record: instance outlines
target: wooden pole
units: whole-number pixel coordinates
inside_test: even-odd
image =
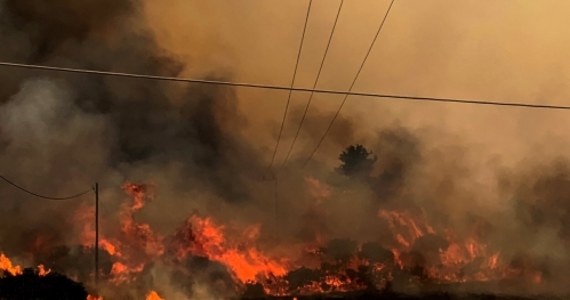
[[[95,286],[96,290],[98,290],[99,278],[99,194],[98,183],[96,183],[95,186],[95,275],[94,273],[95,281]]]

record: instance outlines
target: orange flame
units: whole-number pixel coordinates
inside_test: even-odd
[[[143,184],[125,183],[121,188],[132,198],[133,202],[132,206],[130,207],[130,211],[133,212],[137,211],[143,208],[145,204],[146,200],[151,200],[150,194],[151,186]]]
[[[456,236],[451,229],[445,229],[438,235],[447,240],[448,244],[445,248],[439,250],[439,261],[427,262],[425,266],[427,275],[431,278],[437,281],[456,282],[462,282],[470,280],[482,281],[486,281],[505,277],[505,267],[501,267],[498,251],[491,254],[486,244],[473,237],[463,238],[463,241]],[[402,258],[402,254],[411,250],[416,240],[426,234],[437,234],[434,228],[428,224],[422,218],[414,218],[410,213],[384,210],[380,210],[378,216],[387,221],[389,227],[393,234],[397,246],[392,249],[396,265],[403,269],[406,267],[406,262]],[[474,270],[470,273],[465,273],[463,268],[469,266]]]
[[[180,260],[190,254],[207,257],[212,260],[217,261],[228,267],[239,280],[243,283],[256,280],[257,276],[266,276],[268,275],[281,276],[286,274],[287,270],[283,263],[274,260],[267,257],[254,247],[239,247],[233,246],[231,242],[227,241],[224,234],[224,227],[216,224],[211,218],[201,218],[194,215],[188,219],[186,225],[181,230],[178,235],[186,238],[179,247],[177,252]],[[250,238],[254,238],[257,234],[253,235],[249,232],[245,232]]]
[[[41,264],[37,266],[38,271],[38,275],[41,277],[43,277],[51,273],[51,269],[46,269],[44,265],[43,264]]]
[[[21,275],[22,273],[22,269],[21,267],[17,265],[13,265],[13,264],[9,258],[2,253],[0,253],[0,271],[3,271],[8,273],[12,275],[13,276]]]
[[[164,300],[164,299],[160,297],[156,291],[152,291],[146,296],[146,300]]]
[[[412,246],[415,240],[423,236],[427,233],[433,234],[435,231],[433,227],[415,220],[409,213],[405,212],[383,210],[379,210],[378,216],[384,219],[388,222],[389,227],[394,233],[396,241],[405,248],[408,249]]]
[[[293,293],[285,276],[290,271],[301,267],[312,268],[319,273],[318,279],[293,288],[295,294],[340,292],[360,290],[368,288],[365,283],[348,275],[362,267],[374,277],[376,287],[386,286],[394,277],[394,268],[398,268],[404,272],[421,269],[426,278],[435,282],[487,281],[508,278],[523,278],[531,282],[540,282],[543,276],[535,267],[522,264],[507,267],[498,251],[485,243],[482,235],[475,232],[458,237],[452,229],[432,227],[423,215],[401,210],[379,210],[378,217],[386,222],[392,237],[391,241],[379,246],[391,249],[393,261],[368,261],[360,256],[361,244],[350,259],[339,262],[330,258],[323,250],[328,238],[325,234],[317,232],[313,241],[301,245],[297,244],[282,251],[280,256],[262,251],[256,244],[263,228],[258,224],[240,227],[219,224],[213,218],[191,215],[174,236],[164,237],[154,232],[150,225],[135,218],[137,214],[149,201],[153,200],[151,187],[143,184],[126,183],[122,187],[131,200],[121,205],[119,234],[112,238],[100,236],[100,247],[112,257],[112,265],[109,276],[111,282],[117,285],[134,282],[147,265],[158,259],[167,264],[193,256],[200,256],[224,265],[237,284],[260,283],[267,294],[288,296]],[[323,201],[332,194],[331,188],[310,177],[305,179],[310,194],[316,200],[312,208],[319,211],[327,209]],[[417,250],[432,243],[419,243],[433,235],[441,239],[440,248],[430,248],[429,253],[419,253],[420,257],[416,256]],[[85,225],[83,243],[91,243],[94,235],[92,226]],[[147,300],[162,299],[154,290],[146,295]],[[82,219],[91,221],[93,211],[87,209]],[[334,264],[333,269],[320,269],[325,264]],[[93,298],[89,300],[100,300],[103,298]]]
[[[100,234],[99,247],[111,256],[115,258],[110,271],[111,276],[110,281],[115,284],[119,284],[131,282],[136,274],[142,272],[146,263],[161,256],[164,252],[164,246],[162,242],[162,238],[154,233],[149,224],[142,223],[135,221],[134,214],[138,211],[142,209],[147,201],[152,199],[149,186],[142,184],[127,183],[121,186],[130,198],[131,202],[125,202],[121,207],[120,215],[121,235],[112,239]],[[83,224],[81,235],[81,241],[84,246],[92,248],[95,235],[93,226],[94,216],[94,207],[84,207],[80,208],[75,217],[78,223]]]

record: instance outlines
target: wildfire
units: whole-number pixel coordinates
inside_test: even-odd
[[[349,252],[340,255],[327,250],[329,240],[325,234],[316,235],[315,240],[279,251],[280,255],[270,254],[260,247],[259,241],[263,228],[260,224],[252,224],[239,227],[221,223],[212,217],[191,214],[173,235],[158,235],[149,224],[137,220],[137,215],[153,197],[152,188],[147,185],[128,183],[121,186],[130,199],[121,206],[118,233],[114,236],[100,235],[100,247],[111,259],[105,281],[117,287],[130,284],[140,284],[141,275],[152,269],[151,264],[157,261],[167,267],[178,269],[189,259],[200,257],[224,266],[238,289],[250,284],[260,284],[266,294],[280,296],[338,292],[346,292],[385,287],[394,279],[394,273],[419,276],[424,280],[449,283],[454,282],[499,280],[505,278],[524,278],[529,282],[540,283],[543,275],[524,259],[510,267],[503,261],[500,253],[485,243],[479,235],[458,236],[451,228],[436,228],[430,225],[423,216],[418,216],[408,211],[382,210],[378,211],[379,223],[383,220],[392,234],[392,240],[374,241],[377,246],[367,248],[364,244],[356,242]],[[82,206],[74,219],[81,225],[81,241],[84,247],[93,249],[93,207]],[[333,191],[312,177],[306,180],[313,197],[319,200],[311,209],[327,209],[324,201]],[[0,271],[16,276],[23,273],[22,267],[13,264],[4,254],[0,254]],[[157,291],[151,291],[144,296],[146,300],[162,300]],[[38,276],[47,276],[52,271],[40,264],[37,269]],[[101,296],[90,295],[86,300],[104,300]]]
[[[21,267],[17,265],[13,265],[13,264],[9,258],[3,254],[0,254],[0,271],[3,271],[8,273],[14,276],[22,274],[22,269]]]
[[[146,297],[146,300],[164,300],[164,299],[160,297],[156,291],[152,291],[148,293]]]
[[[432,227],[413,218],[409,213],[405,212],[383,210],[379,210],[379,216],[387,221],[392,232],[393,230],[396,241],[402,246],[408,250],[418,238],[423,236],[427,233],[433,234],[435,231]]]
[[[103,239],[99,241],[99,247],[106,251],[108,253],[112,256],[121,256],[121,254],[122,253],[118,252],[117,248],[113,243],[106,239]]]
[[[401,269],[405,269],[409,263],[402,259],[402,255],[411,250],[419,239],[429,234],[446,242],[437,249],[437,260],[424,264],[425,275],[435,281],[444,282],[465,282],[470,280],[481,281],[495,280],[507,277],[516,277],[507,275],[507,267],[501,264],[499,252],[491,252],[488,245],[474,236],[461,239],[457,237],[453,230],[446,228],[438,232],[424,220],[420,218],[413,218],[409,213],[393,211],[381,210],[378,216],[387,221],[398,247],[392,249],[396,265]],[[465,272],[466,267],[474,271]]]
[[[122,188],[131,198],[133,202],[131,206],[129,207],[131,212],[135,212],[143,208],[147,200],[152,199],[152,192],[151,194],[152,187],[145,184],[125,183]]]
[[[41,265],[38,265],[37,270],[38,268],[38,275],[43,277],[44,276],[45,276],[51,273],[51,269],[46,269],[44,265],[43,264],[39,264]]]
[[[144,208],[145,204],[153,198],[150,186],[142,184],[126,183],[122,187],[125,192],[129,197],[129,201],[123,204],[119,213],[120,219],[120,236],[111,238],[100,234],[99,247],[111,256],[115,258],[110,271],[110,282],[118,285],[131,282],[138,273],[142,272],[146,263],[162,256],[164,252],[164,246],[162,241],[162,237],[154,233],[149,224],[139,222],[135,220],[135,213]],[[94,207],[81,206],[74,218],[78,223],[83,224],[81,235],[81,243],[88,248],[92,248],[95,235],[93,226],[94,218]]]
[[[14,265],[10,259],[4,254],[0,252],[0,271],[2,271],[14,276],[22,275],[23,271],[22,267],[18,265]],[[41,264],[37,266],[37,274],[42,277],[46,276],[51,273],[51,269],[45,268],[44,264]]]
[[[193,215],[187,221],[185,225],[179,230],[178,237],[186,237],[183,241],[178,243],[178,258],[182,259],[189,255],[205,256],[214,261],[217,261],[227,266],[240,281],[244,283],[256,280],[258,276],[282,276],[286,274],[287,269],[284,263],[269,258],[254,247],[239,248],[226,240],[224,233],[224,227],[216,224],[211,218],[203,218]],[[250,238],[254,238],[257,234],[252,235],[251,231],[246,233]]]

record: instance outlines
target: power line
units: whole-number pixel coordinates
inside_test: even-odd
[[[76,199],[94,191],[95,197],[95,249],[94,253],[95,257],[95,285],[96,289],[98,288],[99,270],[99,187],[97,182],[94,187],[83,192],[68,196],[64,197],[55,197],[42,195],[31,191],[15,183],[4,176],[0,175],[0,179],[4,180],[6,182],[10,185],[28,194],[42,199],[54,201],[62,201]]]
[[[356,74],[356,75],[349,88],[349,91],[352,91],[369,57],[389,15],[395,0],[391,0],[387,10],[380,24],[372,42],[369,47],[367,52]],[[334,123],[338,117],[347,100],[349,96],[347,93],[345,96],[330,122],[327,128],[314,149],[311,153],[306,161],[305,160],[304,166],[306,166],[312,159],[322,144],[326,137],[330,131]]]
[[[303,47],[309,19],[313,0],[309,0],[305,19],[304,26],[302,33],[299,47],[297,55],[296,62],[294,69],[290,86],[293,87],[296,79],[298,69]],[[280,128],[274,150],[269,168],[270,170],[273,166],[282,136],[290,104],[293,90],[289,90],[288,96],[284,112],[282,119]]]
[[[9,184],[18,189],[30,195],[40,198],[48,200],[60,201],[63,200],[69,200],[81,197],[93,191],[92,189],[87,190],[83,192],[75,194],[70,196],[62,197],[55,197],[47,196],[36,193],[33,192],[19,185],[18,185],[12,181],[1,175],[0,174],[0,178]]]
[[[334,35],[343,6],[345,0],[341,0],[339,4],[338,10],[332,27],[324,54],[322,59],[320,65],[316,78],[313,85],[313,89],[316,89],[326,60],[328,56],[328,54]],[[311,92],[308,100],[306,104],[305,109],[292,142],[283,163],[282,168],[286,165],[298,138],[301,131],[313,98],[314,92]]]
[[[175,82],[236,87],[282,91],[305,92],[311,92],[332,95],[343,95],[407,101],[448,103],[478,105],[495,106],[514,107],[534,109],[570,110],[570,106],[542,104],[535,104],[505,100],[501,100],[472,99],[417,96],[375,93],[371,92],[361,92],[327,89],[317,89],[293,87],[252,83],[221,81],[174,77],[127,73],[113,72],[71,68],[57,67],[38,65],[4,62],[0,62],[0,66],[62,72],[127,78]]]
[[[290,87],[293,89],[296,78],[303,47],[312,5],[313,0],[309,0],[308,6],[298,51],[295,65],[291,81]],[[280,128],[278,136],[274,150],[269,168],[270,172],[272,169],[280,143],[282,136],[286,119],[288,113],[292,95],[293,90],[289,90],[286,104],[282,119]],[[277,176],[274,176],[274,206],[275,232],[276,238],[279,234],[279,230],[278,226],[279,222],[278,206],[279,202],[278,191],[278,181]]]

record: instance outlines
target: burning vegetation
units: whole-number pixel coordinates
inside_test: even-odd
[[[267,175],[270,156],[264,136],[281,124],[255,123],[260,110],[257,106],[244,116],[242,106],[251,99],[223,87],[170,84],[163,82],[6,69],[0,71],[0,164],[5,175],[40,192],[63,194],[98,181],[101,185],[99,260],[100,281],[97,292],[94,283],[94,207],[90,199],[64,202],[36,202],[9,188],[0,189],[0,299],[32,299],[63,290],[70,292],[46,299],[130,300],[271,298],[298,299],[360,295],[390,299],[418,299],[424,295],[435,295],[433,299],[453,299],[468,294],[519,295],[532,298],[542,294],[564,297],[570,293],[570,165],[563,151],[552,156],[532,154],[517,164],[505,166],[489,157],[475,159],[467,141],[435,128],[403,127],[407,120],[388,114],[378,127],[340,116],[309,168],[302,168],[303,157],[294,151],[287,166],[275,169],[276,176]],[[0,2],[0,33],[4,47],[0,47],[1,60],[179,77],[200,67],[200,60],[186,62],[166,51],[142,14],[148,1],[136,0],[77,1],[55,0],[44,6],[29,0],[4,0]],[[310,151],[331,119],[316,108],[299,140],[299,154]],[[229,78],[233,70],[216,70],[200,78]],[[302,113],[293,111],[286,123],[297,122]],[[349,146],[359,140],[367,145]]]
[[[197,297],[194,287],[202,280],[207,280],[211,297],[225,297],[304,296],[378,291],[413,290],[436,291],[442,287],[462,284],[476,288],[486,285],[490,287],[502,282],[510,282],[517,287],[542,284],[548,271],[524,257],[505,259],[500,249],[487,242],[480,224],[475,224],[471,234],[460,236],[451,228],[438,228],[428,223],[425,216],[408,211],[380,209],[376,216],[378,223],[390,232],[390,238],[360,242],[352,239],[326,238],[319,233],[320,238],[301,245],[281,244],[269,248],[258,242],[263,229],[261,224],[251,224],[243,228],[230,228],[214,218],[193,213],[171,235],[160,235],[147,223],[137,220],[137,215],[154,197],[154,187],[143,184],[125,183],[122,188],[128,198],[123,204],[119,213],[120,231],[114,236],[102,236],[100,244],[104,259],[103,268],[98,271],[102,274],[104,298],[90,295],[88,299],[110,299],[132,297],[139,300],[144,294],[147,300],[163,299],[158,294],[162,286],[153,284],[152,277],[157,268],[181,284],[180,288],[188,287],[184,297]],[[93,272],[74,272],[66,267],[69,257],[75,255],[79,262],[93,253],[93,220],[85,217],[91,215],[92,207],[81,206],[75,215],[84,223],[81,239],[85,243],[76,246],[78,253],[70,249],[63,256],[57,254],[62,248],[54,248],[51,255],[35,254],[39,257],[47,257],[46,261],[34,270],[24,270],[3,254],[0,255],[0,269],[8,279],[23,276],[49,277],[52,269],[66,273],[72,278],[87,283],[93,279]],[[312,194],[324,202],[331,192],[322,193],[323,185],[313,178],[307,178],[307,187],[322,189]]]

